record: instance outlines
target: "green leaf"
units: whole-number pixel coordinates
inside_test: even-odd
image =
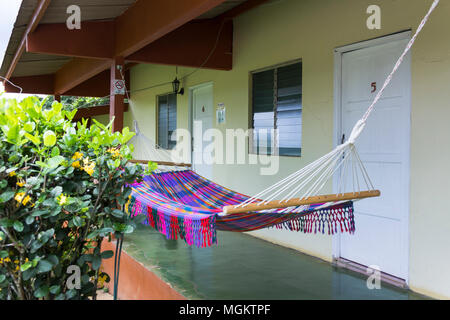
[[[53,266],[57,265],[59,262],[59,260],[57,256],[55,255],[49,255],[47,258],[47,260],[51,262]]]
[[[10,227],[13,226],[13,221],[9,219],[5,218],[1,219],[0,220],[0,226],[6,227]]]
[[[0,282],[1,284],[4,280],[5,282],[6,276],[2,274],[0,274],[0,275]]]
[[[121,218],[125,215],[124,214],[121,210],[115,209],[110,213],[115,217],[120,218]]]
[[[29,268],[29,269],[23,272],[22,277],[23,275],[23,280],[27,281],[36,276],[37,272],[36,269],[33,269]]]
[[[61,287],[58,285],[53,285],[55,286],[51,286],[49,290],[50,292],[51,293],[55,295],[59,294],[61,290]]]
[[[55,146],[56,147],[53,147],[51,154],[52,157],[59,156],[60,154],[60,150],[59,148]]]
[[[32,267],[32,262],[30,261],[26,262],[25,264],[21,265],[20,270],[23,272],[27,270],[31,267]]]
[[[24,227],[25,226],[21,223],[23,222],[17,221],[16,220],[13,224],[13,227],[16,231],[21,232],[23,231]]]
[[[63,188],[60,186],[55,186],[57,187],[53,188],[51,192],[50,192],[53,197],[57,197],[63,192]]]
[[[9,255],[7,251],[6,250],[2,250],[1,252],[0,250],[0,258],[3,258],[1,259],[8,257]]]
[[[92,263],[92,267],[94,270],[98,270],[100,268],[101,264],[101,260],[102,260],[101,256],[97,255],[93,257]]]
[[[32,132],[35,128],[35,123],[33,122],[28,122],[23,125],[23,129],[27,132]]]
[[[80,227],[83,225],[83,219],[81,217],[77,216],[76,215],[73,219],[73,222],[75,226]]]
[[[7,191],[3,193],[0,196],[0,203],[2,203],[6,202],[10,200],[14,197],[15,193],[14,191]]]
[[[43,259],[44,260],[40,260],[37,266],[38,272],[39,273],[43,273],[47,272],[51,270],[53,265],[52,264],[52,263],[47,260]]]
[[[19,140],[20,127],[16,124],[9,127],[6,134],[7,140],[10,142],[15,143]]]
[[[76,296],[77,292],[76,290],[72,289],[69,290],[65,293],[66,299],[70,299]]]
[[[25,222],[27,225],[31,225],[35,220],[35,217],[31,215],[29,216],[27,216],[25,220]]]
[[[44,145],[48,147],[51,147],[55,145],[56,143],[56,135],[52,130],[48,130],[44,133],[43,137],[44,141]]]
[[[64,157],[60,156],[56,156],[51,158],[47,162],[50,169],[53,169],[59,166],[65,159]]]
[[[42,298],[48,295],[49,291],[49,287],[45,285],[42,286],[41,286],[34,292],[34,296],[37,298]]]
[[[101,258],[104,259],[108,259],[114,256],[114,252],[111,250],[107,250],[109,251],[103,251],[101,254]]]

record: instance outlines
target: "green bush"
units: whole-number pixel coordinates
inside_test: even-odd
[[[126,127],[121,133],[112,133],[110,125],[105,126],[95,121],[89,128],[86,121],[75,124],[71,122],[76,112],[63,110],[60,103],[54,102],[50,108],[43,108],[45,102],[31,96],[19,103],[14,100],[0,100],[0,299],[94,299],[98,281],[110,277],[100,271],[101,261],[112,257],[113,251],[100,252],[100,244],[103,238],[132,232],[139,221],[130,219],[123,210],[132,191],[126,184],[139,180],[143,173],[142,167],[126,163],[131,157],[132,147],[126,144],[133,135]],[[69,266],[79,266],[81,287],[73,288],[67,285],[71,276]]]

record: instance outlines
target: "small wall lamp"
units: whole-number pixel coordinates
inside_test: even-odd
[[[180,82],[177,78],[177,76],[173,82],[172,81],[173,93],[183,95],[184,93],[184,88],[181,88],[180,90]]]

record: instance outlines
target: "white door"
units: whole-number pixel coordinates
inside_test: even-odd
[[[356,231],[354,235],[340,235],[340,257],[367,266],[374,265],[379,267],[381,271],[407,281],[408,271],[409,154],[410,124],[410,59],[408,55],[369,118],[365,129],[356,144],[357,149],[375,187],[381,191],[381,197],[363,200],[355,203],[355,217]],[[362,115],[370,104],[405,47],[408,39],[390,41],[342,54],[341,91],[341,133],[348,137],[354,124]]]
[[[205,131],[213,127],[214,114],[213,109],[213,84],[207,84],[196,87],[191,90],[193,118],[193,148],[192,161],[194,170],[199,174],[209,179],[212,178],[212,162],[213,154],[210,152],[205,152],[205,148],[210,142],[204,140],[204,135]]]

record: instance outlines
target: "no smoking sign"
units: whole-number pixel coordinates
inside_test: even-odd
[[[117,95],[125,95],[125,81],[123,80],[114,80],[113,85],[114,94]]]

